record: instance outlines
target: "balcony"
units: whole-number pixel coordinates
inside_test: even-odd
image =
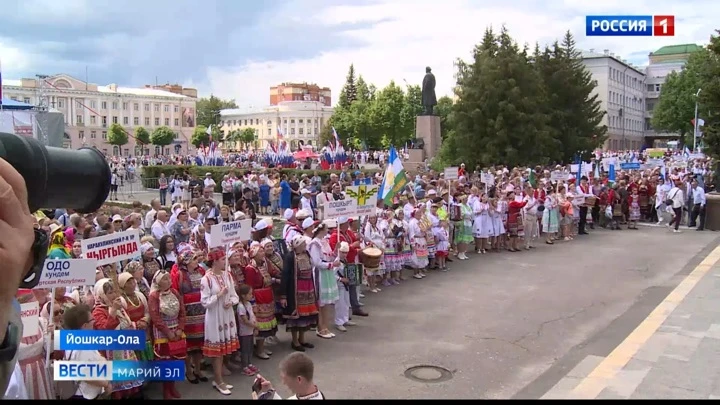
[[[645,94],[645,98],[648,99],[655,99],[659,98],[660,94],[660,92],[658,91],[647,91]]]

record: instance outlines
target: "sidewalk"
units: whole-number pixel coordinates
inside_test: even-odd
[[[720,303],[720,247],[716,247],[627,338],[606,357],[588,356],[541,398],[543,399],[720,399]]]

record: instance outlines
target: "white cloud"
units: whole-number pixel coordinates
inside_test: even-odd
[[[492,1],[463,0],[431,1],[385,0],[366,5],[336,7],[329,5],[313,11],[314,23],[327,25],[329,31],[344,24],[383,20],[371,28],[348,31],[343,34],[367,42],[363,46],[326,52],[316,57],[291,61],[277,60],[245,63],[232,67],[208,67],[207,84],[199,86],[203,93],[212,93],[224,98],[235,98],[240,106],[268,104],[268,87],[282,82],[307,81],[331,88],[335,100],[344,82],[348,66],[353,62],[357,72],[380,88],[393,80],[402,86],[404,79],[411,84],[420,84],[426,66],[431,66],[437,80],[437,95],[450,95],[454,80],[454,60],[459,57],[468,59],[473,48],[481,39],[486,27],[491,25],[498,30],[503,23],[520,44],[538,42],[542,45],[560,38],[567,29],[573,33],[580,48],[601,50],[606,49],[624,58],[636,53],[646,54],[665,45],[689,43],[706,43],[715,28],[712,16],[720,14],[720,2],[696,1],[685,5],[665,0],[608,1],[558,0],[544,2],[510,1],[504,6]],[[677,20],[675,37],[668,38],[648,37],[585,37],[585,18],[588,14],[611,15],[674,14]],[[647,57],[642,57],[631,62],[644,63]],[[288,46],[292,46],[293,39],[288,37]]]

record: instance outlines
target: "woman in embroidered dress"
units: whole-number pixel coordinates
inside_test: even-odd
[[[190,240],[190,244],[199,250],[207,254],[209,249],[208,247],[208,243],[206,239],[206,232],[204,227],[202,224],[198,224],[193,228],[193,232],[191,234]]]
[[[159,360],[183,360],[186,356],[186,344],[184,331],[185,325],[185,309],[179,292],[173,289],[169,272],[160,269],[155,275],[151,284],[151,292],[148,302],[150,315],[152,322],[154,357]],[[163,382],[163,399],[182,398],[176,389],[174,382]]]
[[[427,269],[421,271],[424,273],[428,270],[436,268],[435,259],[436,245],[433,233],[432,225],[432,221],[429,216],[430,212],[427,208],[427,203],[422,203],[417,206],[417,210],[421,213],[420,219],[422,228],[425,234],[425,238],[427,246],[428,258],[428,264]]]
[[[404,229],[401,222],[395,218],[395,212],[391,210],[387,210],[385,214],[388,219],[387,225],[384,229],[385,241],[385,248],[384,259],[386,271],[389,275],[388,282],[396,285],[399,284],[400,275],[404,264],[404,260],[402,253],[404,246],[403,242],[405,237]]]
[[[200,302],[201,280],[205,272],[199,265],[199,260],[203,254],[196,250],[185,250],[179,255],[177,263],[170,272],[172,288],[180,293],[185,310],[185,332],[188,355],[185,359],[186,367],[186,378],[192,385],[201,382],[207,382],[208,378],[204,376],[201,370],[202,354],[202,348],[204,340],[204,331],[205,309]]]
[[[329,339],[336,336],[328,329],[334,317],[334,305],[339,299],[339,295],[336,276],[334,268],[340,264],[326,237],[328,233],[326,225],[321,223],[312,229],[312,239],[308,247],[308,251],[310,255],[315,272],[315,285],[318,292],[319,290],[319,307],[317,336],[322,338]]]
[[[460,208],[460,221],[455,223],[455,236],[454,241],[458,251],[458,259],[463,260],[469,259],[466,254],[469,245],[473,243],[472,223],[473,219],[473,212],[471,207],[467,203],[467,196],[463,194],[458,194],[455,198]]]
[[[271,276],[273,295],[275,302],[275,317],[278,325],[284,324],[284,319],[282,315],[283,308],[280,304],[281,290],[280,291],[283,264],[283,260],[279,253],[277,252],[271,239],[265,239],[260,242],[266,258],[265,261],[268,272]],[[266,338],[266,343],[271,344],[277,343],[277,333],[272,336]]]
[[[628,198],[629,216],[629,222],[628,229],[637,229],[637,223],[641,217],[641,211],[640,198],[638,187],[632,189],[631,194]]]
[[[314,345],[305,341],[305,332],[311,328],[317,326],[318,316],[318,296],[313,279],[313,269],[311,257],[307,250],[306,238],[301,235],[296,235],[291,242],[292,250],[285,258],[281,283],[281,304],[284,309],[283,314],[286,320],[286,330],[291,332],[292,338],[291,347],[297,351],[304,351],[308,348],[314,348]]]
[[[18,350],[18,364],[22,372],[22,376],[28,395],[28,399],[37,400],[56,399],[54,393],[53,381],[46,363],[46,344],[45,335],[46,327],[44,327],[42,320],[38,317],[37,332],[29,336],[22,337]],[[21,305],[34,302],[40,304],[31,290],[20,289],[17,294],[18,301]],[[52,330],[48,330],[50,337],[55,332]]]
[[[138,360],[145,361],[153,360],[153,350],[150,323],[149,309],[146,297],[141,293],[137,291],[137,283],[133,276],[133,272],[137,271],[138,267],[142,267],[138,261],[132,261],[125,266],[125,271],[118,276],[118,284],[122,292],[122,296],[124,300],[124,307],[133,325],[134,329],[145,331],[146,341],[146,349],[142,351],[138,350],[135,353]]]
[[[409,236],[409,240],[412,247],[413,254],[411,262],[414,272],[413,278],[420,279],[426,277],[422,270],[426,268],[428,264],[428,258],[427,243],[425,237],[426,230],[424,229],[421,220],[424,216],[419,208],[413,211],[412,219],[409,222],[408,232]]]
[[[154,247],[150,242],[146,242],[141,245],[140,249],[142,257],[141,259],[144,270],[144,276],[148,285],[150,285],[155,274],[161,268],[159,263],[156,259],[156,252]]]
[[[251,287],[253,296],[253,303],[252,307],[256,322],[257,336],[255,343],[255,356],[261,359],[265,360],[269,359],[270,351],[265,350],[265,338],[272,336],[277,332],[277,321],[275,317],[275,301],[272,288],[273,284],[272,278],[267,268],[265,251],[259,243],[249,249],[248,256],[250,260],[249,264],[245,268],[244,273],[245,283]]]
[[[363,230],[363,234],[365,243],[368,247],[374,247],[378,249],[383,253],[385,249],[385,235],[379,227],[378,224],[378,216],[376,212],[372,212],[368,217],[368,219]],[[370,289],[369,291],[375,293],[382,291],[377,287],[377,283],[383,279],[384,271],[384,257],[381,256],[379,267],[375,269],[365,267],[365,271]]]
[[[235,289],[232,275],[225,270],[225,250],[221,248],[215,248],[208,253],[208,263],[211,269],[206,272],[201,281],[201,304],[206,308],[204,327],[205,341],[203,347],[203,355],[212,359],[214,377],[211,385],[223,395],[230,395],[233,386],[224,382],[223,376],[231,373],[223,365],[224,356],[229,356],[239,349],[239,340],[235,314],[232,306],[239,304],[239,298]]]
[[[542,219],[542,231],[546,237],[546,244],[553,244],[554,237],[558,230],[559,224],[559,212],[557,196],[556,196],[554,188],[548,187],[544,204],[545,210],[544,208]]]
[[[92,314],[94,321],[94,329],[99,330],[129,330],[134,329],[132,322],[127,314],[124,301],[121,296],[121,291],[115,287],[114,282],[108,278],[103,278],[96,283],[94,288],[96,301]],[[112,399],[142,398],[141,389],[143,384],[142,380],[114,382],[112,395]],[[100,354],[108,361],[123,360],[136,361],[137,358],[134,351],[130,350],[100,350]]]
[[[249,262],[248,258],[246,257],[245,250],[242,244],[237,244],[228,251],[228,260],[229,270],[233,278],[235,291],[238,292],[241,285],[245,284],[245,280],[244,271]]]
[[[426,212],[426,218],[430,225],[430,235],[432,235],[433,243],[432,251],[429,246],[429,251],[433,252],[431,256],[430,263],[430,268],[438,268],[438,262],[436,253],[438,249],[437,247],[438,241],[435,235],[437,230],[440,226],[440,221],[438,211],[440,206],[437,202],[432,202]],[[428,235],[427,237],[428,241],[430,238]]]
[[[412,218],[406,218],[405,215],[404,209],[401,207],[395,210],[396,219],[402,224],[404,234],[403,243],[402,254],[401,252],[402,265],[403,267],[408,266],[412,267],[413,255],[413,247],[411,242],[410,244],[409,227],[409,220]],[[403,280],[407,279],[403,276],[402,270],[399,273],[399,280],[403,281]]]
[[[493,223],[490,215],[491,213],[491,208],[486,194],[482,194],[481,196],[476,196],[473,200],[471,207],[474,215],[473,222],[473,234],[475,241],[475,247],[478,254],[486,254],[486,246],[491,249],[492,245],[488,240],[492,238],[493,234]]]

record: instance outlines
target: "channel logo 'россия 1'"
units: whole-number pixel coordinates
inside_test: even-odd
[[[668,15],[656,15],[654,16],[586,16],[586,36],[674,36],[675,20],[674,16]]]

